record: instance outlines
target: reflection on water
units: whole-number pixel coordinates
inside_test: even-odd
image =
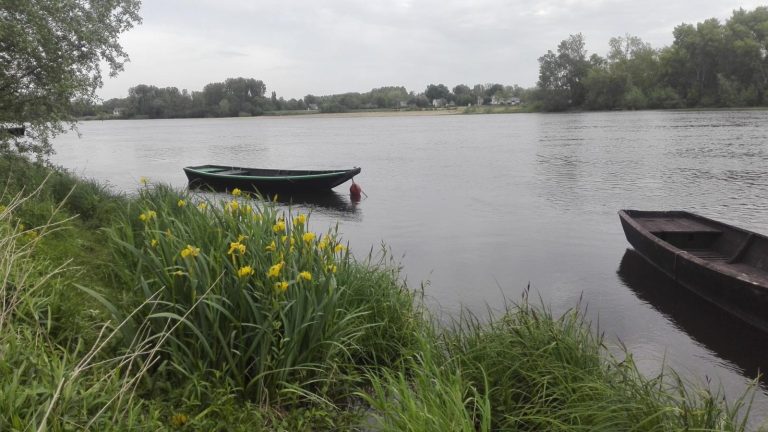
[[[670,320],[675,326],[686,333],[693,339],[725,360],[737,366],[746,377],[757,377],[761,371],[768,371],[768,335],[746,325],[735,317],[683,287],[648,262],[638,252],[628,248],[622,258],[618,271],[619,278],[640,300],[649,304]],[[761,379],[763,386],[768,385],[768,379],[763,375]]]
[[[307,213],[317,212],[327,217],[341,220],[358,222],[362,220],[362,212],[359,207],[359,202],[354,202],[347,196],[342,195],[331,190],[303,193],[286,193],[271,195],[265,195],[246,193],[250,197],[259,201],[276,203],[282,207]],[[215,201],[230,199],[228,192],[212,190],[208,186],[199,188],[189,188],[192,192],[207,196]]]
[[[315,211],[321,212],[326,216],[351,221],[362,221],[362,213],[359,208],[358,203],[354,202],[347,196],[342,195],[333,191],[323,191],[325,192],[309,193],[278,194],[275,198],[275,196],[267,197],[271,200],[292,208],[303,208],[310,212]]]

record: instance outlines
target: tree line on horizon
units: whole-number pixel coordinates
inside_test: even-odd
[[[84,103],[73,103],[74,114],[81,117],[111,115],[123,118],[186,118],[256,116],[271,112],[311,110],[327,113],[334,113],[368,109],[420,109],[432,107],[435,100],[441,100],[441,105],[460,105],[489,104],[495,98],[521,97],[526,90],[518,86],[506,86],[498,83],[476,84],[472,88],[461,83],[451,90],[443,84],[431,84],[422,92],[408,91],[404,86],[389,86],[377,88],[365,93],[353,92],[320,96],[309,94],[303,98],[286,100],[272,92],[270,97],[266,97],[266,86],[262,80],[238,77],[208,84],[200,91],[179,90],[176,86],[162,88],[152,85],[141,84],[130,88],[127,97],[110,99],[99,105]]]
[[[768,83],[768,7],[762,6],[750,11],[738,8],[723,25],[715,17],[693,25],[684,23],[674,28],[672,45],[656,50],[638,37],[629,35],[609,39],[609,53],[604,57],[594,54],[587,56],[583,35],[571,35],[557,46],[557,52],[549,51],[538,59],[540,64],[539,81],[530,101],[543,111],[560,111],[572,109],[594,110],[765,106],[768,102],[765,94]]]
[[[73,103],[74,114],[78,116],[115,115],[125,118],[218,117],[251,116],[283,111],[316,110],[320,112],[343,112],[368,109],[423,109],[435,106],[461,106],[490,104],[494,99],[507,100],[517,98],[532,111],[666,109],[708,107],[742,107],[765,106],[768,83],[768,7],[762,6],[750,11],[738,8],[724,24],[714,17],[696,24],[679,24],[673,31],[674,40],[670,46],[657,50],[637,36],[627,35],[609,39],[609,52],[604,57],[586,52],[583,34],[571,35],[560,43],[555,51],[551,50],[539,58],[539,79],[534,89],[493,83],[473,85],[458,84],[452,89],[443,84],[429,84],[423,92],[408,91],[404,86],[384,86],[364,93],[354,92],[321,96],[307,95],[303,98],[286,100],[273,92],[267,97],[265,82],[252,78],[232,78],[208,84],[200,91],[179,90],[175,87],[160,88],[152,85],[141,84],[129,89],[128,97],[111,99],[100,104]]]

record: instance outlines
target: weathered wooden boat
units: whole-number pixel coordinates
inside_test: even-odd
[[[356,168],[344,170],[288,170],[247,168],[215,165],[185,166],[184,171],[192,188],[203,188],[207,187],[216,190],[230,190],[235,188],[263,193],[278,192],[298,192],[327,191],[351,179],[361,172],[361,168]]]
[[[619,214],[624,232],[629,242],[644,258],[664,272],[681,285],[761,330],[768,332],[768,237],[684,211],[653,211],[621,210]]]

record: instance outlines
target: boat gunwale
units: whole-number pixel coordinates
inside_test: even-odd
[[[649,239],[661,247],[675,253],[677,255],[684,255],[684,258],[696,264],[729,277],[743,281],[757,286],[764,287],[762,283],[757,282],[747,277],[744,273],[737,270],[729,263],[713,263],[697,256],[683,249],[679,248],[660,238],[647,229],[634,218],[631,214],[653,213],[675,215],[681,215],[708,222],[737,231],[747,234],[751,234],[768,242],[768,237],[756,232],[751,231],[737,227],[685,211],[653,211],[631,210],[620,210],[619,213],[620,218],[625,221],[643,236]],[[641,255],[645,256],[642,252],[638,250]]]
[[[201,171],[198,168],[207,167],[218,167],[234,169],[236,168],[246,170],[251,168],[234,167],[211,165],[202,165],[204,166],[184,167],[184,172],[191,172],[204,177],[210,177],[236,179],[243,180],[274,181],[281,181],[304,180],[325,178],[340,177],[354,172],[353,176],[359,173],[361,169],[358,167],[346,170],[342,170],[326,172],[315,174],[294,175],[274,176],[234,175],[213,173]]]

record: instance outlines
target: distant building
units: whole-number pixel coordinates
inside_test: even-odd
[[[307,104],[307,110],[314,111],[319,110],[319,109],[318,105],[314,103],[309,103],[311,104]]]
[[[124,111],[124,109],[120,107],[115,107],[112,112],[112,115],[118,117],[123,115]]]
[[[505,97],[494,95],[491,99],[491,105],[519,105],[521,102],[519,98],[513,97]]]
[[[441,108],[447,105],[447,100],[443,98],[437,98],[439,99],[434,99],[432,102],[433,107],[436,108]]]

